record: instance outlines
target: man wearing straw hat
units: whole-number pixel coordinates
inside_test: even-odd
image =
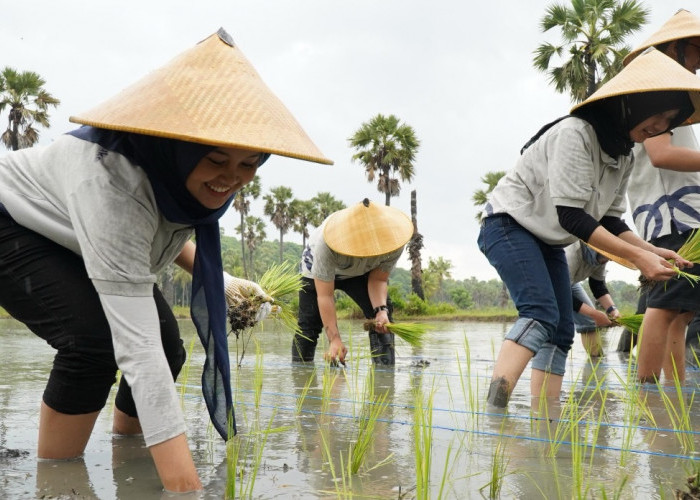
[[[568,269],[563,247],[580,239],[601,250],[628,260],[651,280],[667,280],[677,273],[669,259],[681,268],[692,264],[670,250],[653,246],[634,234],[620,218],[625,210],[625,191],[634,160],[631,150],[633,145],[682,123],[694,123],[700,118],[700,80],[657,51],[651,51],[637,59],[587,99],[573,108],[570,114],[546,125],[524,146],[515,167],[504,176],[490,194],[477,244],[506,284],[518,310],[519,318],[507,334],[497,357],[487,398],[488,403],[497,407],[505,407],[518,380],[528,363],[532,360],[531,396],[559,398],[568,353],[573,342],[572,302]]]
[[[637,233],[645,240],[656,246],[677,250],[700,225],[700,152],[696,138],[690,127],[682,127],[650,138],[634,147],[635,167],[629,179],[628,198]],[[663,372],[668,380],[673,379],[675,373],[682,382],[685,378],[686,329],[689,323],[700,310],[700,287],[695,286],[682,276],[668,281],[664,286],[653,286],[643,298],[646,310],[641,329],[642,333],[637,358],[638,365],[637,374],[640,380],[653,382]],[[700,67],[700,18],[682,8],[656,32],[626,57],[624,61],[627,65],[649,47],[655,48],[694,74]],[[700,265],[688,271],[700,276]]]
[[[58,351],[40,409],[38,456],[44,459],[63,459],[81,456],[119,369],[123,374],[115,402],[113,432],[127,434],[142,433],[166,491],[192,491],[202,487],[186,441],[184,417],[174,383],[186,355],[173,313],[155,284],[157,272],[174,261],[193,273],[191,314],[206,353],[201,386],[214,428],[226,439],[235,431],[230,383],[223,273],[218,222],[239,189],[252,180],[258,169],[272,153],[327,164],[331,163],[319,151],[285,107],[268,88],[228,34],[222,29],[98,106],[70,119],[85,126],[57,139],[49,147],[20,150],[0,159],[0,305]],[[226,281],[251,293],[262,293],[257,284],[228,277]],[[194,233],[198,246],[188,242]]]
[[[342,340],[338,326],[334,297],[334,290],[341,290],[348,294],[362,310],[365,317],[374,320],[375,326],[369,333],[371,353],[374,362],[381,365],[395,365],[394,335],[386,330],[385,325],[391,320],[392,306],[388,296],[388,279],[413,231],[413,224],[408,216],[394,207],[375,204],[366,199],[360,203],[334,213],[327,217],[311,236],[302,256],[301,271],[303,278],[303,288],[299,294],[299,321],[300,333],[295,335],[292,346],[292,360],[296,362],[308,362],[313,361],[320,331],[325,330],[329,345],[325,358],[330,361],[344,364],[348,350]]]

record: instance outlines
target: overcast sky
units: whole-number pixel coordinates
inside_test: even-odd
[[[497,279],[497,274],[476,247],[478,228],[471,198],[485,172],[512,168],[522,145],[543,124],[569,111],[571,101],[548,85],[546,75],[532,68],[533,50],[543,41],[559,42],[557,34],[542,34],[538,23],[551,1],[527,0],[472,1],[356,0],[345,2],[330,0],[239,0],[235,1],[127,0],[22,0],[4,4],[0,21],[0,66],[38,72],[46,81],[45,89],[62,101],[59,108],[51,112],[51,129],[40,129],[43,144],[76,127],[67,118],[93,107],[222,27],[228,31],[271,89],[279,96],[324,154],[336,163],[332,167],[274,156],[259,172],[264,192],[281,184],[292,187],[295,198],[309,199],[321,191],[329,191],[348,205],[367,197],[382,204],[385,197],[365,179],[363,167],[352,162],[347,140],[360,125],[378,113],[393,114],[414,128],[422,143],[416,159],[416,177],[391,204],[410,214],[410,190],[417,190],[419,231],[424,235],[424,267],[429,256],[450,259],[454,278]],[[629,42],[634,45],[644,40],[680,8],[694,9],[686,0],[645,0],[645,4],[651,11],[650,22]],[[634,282],[637,274],[610,263],[609,278]],[[239,216],[233,209],[221,220],[227,235],[234,235]],[[284,241],[302,242],[299,235],[288,233]],[[262,216],[262,202],[253,205],[253,215]],[[276,228],[268,226],[268,239],[277,238]],[[411,267],[406,257],[398,265]]]

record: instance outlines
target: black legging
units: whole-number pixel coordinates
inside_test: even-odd
[[[110,330],[97,293],[88,276],[81,257],[37,233],[27,229],[0,213],[0,306],[58,351],[42,399],[51,408],[64,414],[82,414],[100,410],[106,403],[110,389],[116,379],[116,365]],[[154,297],[160,318],[162,343],[174,380],[185,362],[186,354],[175,317],[159,290],[154,285]],[[122,377],[115,401],[116,407],[133,418],[137,415],[130,388]]]
[[[306,362],[313,361],[319,335],[323,328],[323,325],[319,310],[316,290],[313,279],[302,278],[303,288],[299,293],[299,310],[298,319],[301,335],[295,335],[292,346],[292,360]],[[366,319],[374,319],[375,316],[368,292],[368,286],[369,272],[361,276],[335,281],[335,289],[344,291],[361,309]],[[394,365],[395,361],[394,342],[394,334],[380,334],[370,329],[369,336],[372,358],[375,363],[385,365]],[[388,318],[392,321],[393,305],[387,296]]]

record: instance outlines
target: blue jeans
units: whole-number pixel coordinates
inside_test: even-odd
[[[591,333],[595,332],[597,328],[594,320],[590,317],[575,311],[574,311],[573,316],[575,327],[575,331],[579,333]],[[574,297],[593,308],[595,307],[593,302],[586,292],[581,283],[575,283],[571,285],[572,298]]]
[[[497,214],[483,219],[477,245],[497,271],[507,288],[517,308],[519,317],[505,338],[525,347],[534,353],[532,364],[533,368],[563,376],[566,366],[566,359],[574,339],[573,306],[569,273],[563,248],[548,245],[536,237],[507,214]]]

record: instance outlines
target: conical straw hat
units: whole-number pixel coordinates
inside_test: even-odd
[[[623,60],[623,64],[627,65],[635,58],[647,48],[675,40],[687,38],[700,37],[700,19],[685,9],[680,9],[656,32],[640,45],[630,52]]]
[[[583,242],[589,247],[596,252],[604,256],[608,259],[630,269],[635,270],[638,268],[628,260],[624,258],[617,256],[606,251],[600,249],[588,243]]]
[[[238,148],[296,158],[326,164],[332,164],[313,143],[281,101],[274,95],[227,33],[220,30],[93,109],[69,118],[73,122],[103,128],[170,138],[216,146]]]
[[[687,125],[700,121],[700,78],[688,71],[672,59],[666,56],[657,50],[651,48],[633,60],[629,65],[625,67],[614,77],[603,85],[593,94],[585,100],[571,108],[572,112],[591,103],[607,98],[621,95],[655,91],[688,91],[694,110],[693,114],[682,124]]]
[[[326,243],[332,250],[340,254],[356,257],[370,257],[390,253],[400,248],[409,241],[413,233],[413,225],[411,219],[401,211],[391,206],[378,205],[366,199],[356,205],[340,210],[330,215],[326,222],[323,235]]]

